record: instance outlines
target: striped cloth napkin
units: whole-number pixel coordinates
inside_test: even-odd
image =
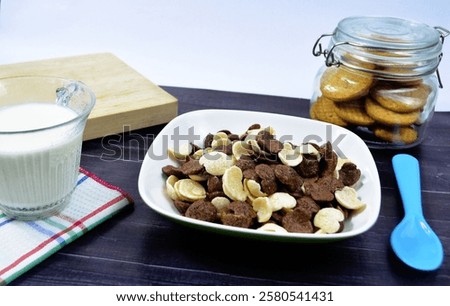
[[[117,187],[110,185],[86,170],[80,169],[77,185],[70,202],[59,214],[48,218],[36,221],[18,221],[7,217],[0,212],[0,285],[7,284],[59,250],[66,245],[84,234],[88,231],[109,218],[125,207],[132,204],[132,199],[125,193]]]

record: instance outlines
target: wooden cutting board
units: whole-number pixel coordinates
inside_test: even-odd
[[[93,54],[5,65],[0,66],[0,77],[28,75],[42,75],[63,77],[82,81],[92,89],[96,96],[96,104],[88,119],[84,139],[87,140],[164,123],[168,122],[177,115],[178,100],[144,77],[111,53]]]

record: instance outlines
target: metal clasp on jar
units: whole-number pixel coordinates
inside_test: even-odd
[[[450,31],[442,27],[438,26],[435,26],[437,27],[433,27],[440,33],[441,42],[443,45],[445,37],[448,37],[446,36],[450,35]],[[436,73],[440,89],[441,88],[443,88],[443,86],[439,72],[438,67],[436,70]],[[439,64],[442,59],[443,55],[443,53],[442,52],[439,56]]]
[[[324,34],[319,37],[316,41],[313,47],[313,55],[317,57],[321,55],[324,55],[325,59],[325,63],[327,67],[334,66],[340,66],[341,62],[335,58],[334,54],[333,52],[335,48],[344,45],[349,45],[354,47],[365,48],[371,48],[368,46],[366,46],[350,42],[339,42],[333,45],[330,50],[326,49],[323,49],[322,44],[319,42],[325,37],[333,36],[335,34],[333,33],[331,34]]]
[[[317,57],[323,55],[326,59],[325,63],[327,67],[334,65],[339,65],[340,63],[339,62],[335,62],[334,55],[331,55],[331,60],[329,60],[331,52],[326,49],[323,48],[321,43],[319,42],[325,37],[330,37],[334,35],[336,33],[333,33],[329,34],[322,34],[316,41],[313,47],[312,54]],[[332,50],[335,47],[333,46]]]

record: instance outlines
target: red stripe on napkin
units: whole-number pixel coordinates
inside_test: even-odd
[[[26,253],[20,257],[10,265],[4,269],[0,270],[0,275],[5,273],[15,267],[28,258],[42,249],[47,245],[69,231],[78,226],[88,219],[92,217],[111,206],[120,201],[126,197],[123,193],[121,195],[110,201],[79,220],[75,222],[69,227],[65,229],[54,235],[40,244],[35,248],[27,253]]]

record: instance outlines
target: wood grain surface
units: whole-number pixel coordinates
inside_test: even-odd
[[[6,65],[0,66],[0,78],[28,75],[54,76],[82,81],[92,89],[96,96],[96,104],[88,119],[84,139],[92,139],[129,130],[134,130],[159,124],[166,123],[175,117],[177,113],[177,99],[144,77],[111,53],[92,54],[44,60]]]
[[[380,216],[373,228],[358,237],[334,243],[320,244],[307,244],[272,242],[244,239],[219,235],[189,228],[172,222],[152,211],[140,198],[137,187],[138,175],[146,150],[163,125],[114,135],[105,138],[83,142],[82,166],[109,182],[118,186],[131,194],[135,202],[134,207],[116,216],[64,248],[16,280],[10,285],[295,285],[450,285],[450,134],[450,113],[436,113],[430,126],[428,136],[422,145],[412,149],[399,151],[381,150],[372,150],[380,176],[382,187],[382,200]],[[392,155],[405,151],[419,159],[422,173],[422,191],[425,216],[443,242],[445,255],[443,266],[437,271],[425,273],[410,269],[398,260],[392,251],[389,242],[390,233],[403,216],[402,206],[391,164]],[[308,117],[308,100],[194,89],[162,87],[179,100],[179,113],[206,108],[255,110]]]

